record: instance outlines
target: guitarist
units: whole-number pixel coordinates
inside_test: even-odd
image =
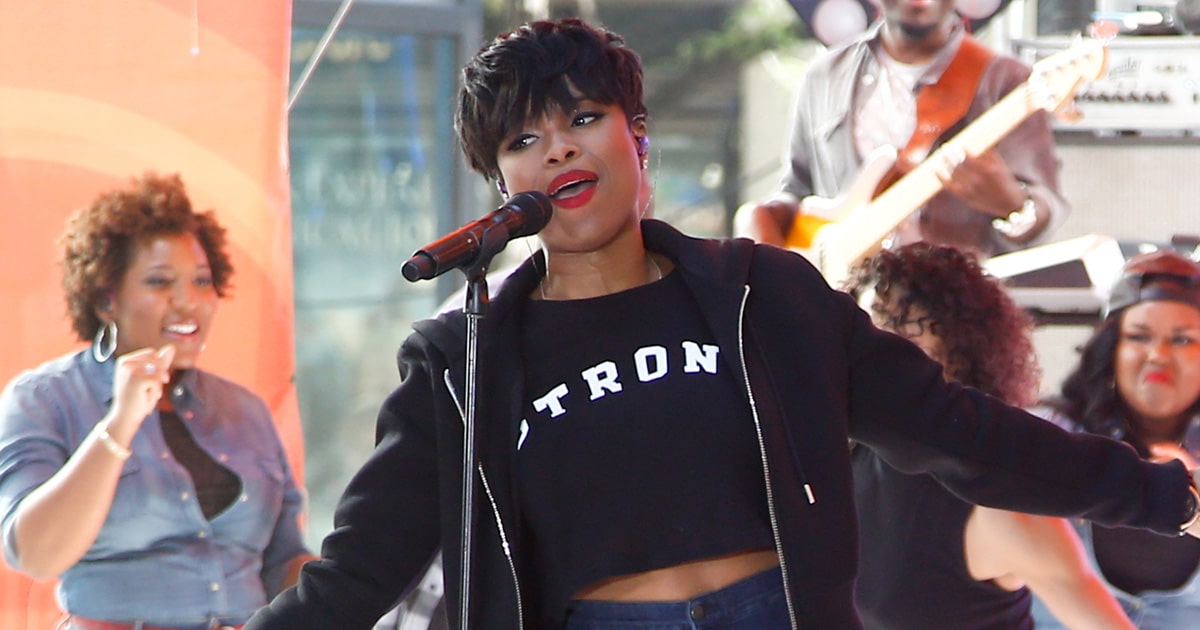
[[[743,205],[735,219],[735,232],[765,242],[784,246],[796,215],[805,212],[799,200],[809,196],[831,199],[846,191],[858,172],[862,157],[883,144],[899,148],[900,157],[891,175],[902,174],[1026,80],[1030,69],[1014,58],[993,54],[967,34],[962,18],[954,11],[954,0],[881,0],[884,16],[860,36],[814,61],[799,91],[788,161],[780,192],[767,202]],[[1058,190],[1055,145],[1046,114],[1040,110],[1006,135],[994,149],[974,158],[950,149],[938,170],[944,189],[902,223],[884,245],[893,246],[919,240],[955,246],[987,257],[1039,243],[1063,221],[1070,210]]]

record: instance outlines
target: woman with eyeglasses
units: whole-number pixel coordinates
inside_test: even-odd
[[[853,454],[854,482],[861,536],[861,553],[856,598],[866,628],[890,630],[940,628],[1033,628],[1031,592],[1043,597],[1056,617],[1074,628],[1133,628],[1125,614],[1090,568],[1067,519],[1031,515],[973,505],[953,494],[930,475],[905,475],[868,447],[856,443]],[[1036,399],[1039,371],[1030,334],[1032,322],[995,280],[986,276],[974,257],[949,247],[918,243],[879,253],[855,268],[848,287],[880,327],[908,338],[943,365],[945,376],[1015,405],[1029,405]]]
[[[1179,460],[1192,470],[1200,457],[1200,264],[1168,249],[1131,258],[1111,293],[1102,322],[1082,348],[1079,364],[1063,383],[1061,394],[1040,411],[1053,421],[1072,430],[1107,436],[1129,443],[1144,459],[1159,461]],[[1162,537],[1141,530],[1109,527],[1082,522],[1075,523],[1092,562],[1137,626],[1143,630],[1173,630],[1200,625],[1200,541],[1192,537]],[[1040,627],[1059,628],[1040,606],[1034,607]]]

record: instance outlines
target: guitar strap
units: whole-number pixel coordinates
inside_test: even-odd
[[[906,172],[922,162],[931,150],[934,144],[944,133],[965,116],[974,98],[986,66],[994,56],[991,50],[970,36],[964,36],[955,55],[936,83],[921,88],[916,98],[916,123],[913,134],[906,146],[900,151],[897,163],[900,169]]]

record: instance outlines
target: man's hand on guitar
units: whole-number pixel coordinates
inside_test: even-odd
[[[936,171],[946,191],[963,200],[976,210],[997,218],[1004,218],[1020,207],[1027,197],[1027,193],[1002,159],[993,149],[975,157],[968,156],[962,149],[947,143],[939,152],[943,157],[943,166]]]
[[[734,225],[735,235],[748,237],[758,242],[780,246],[785,246],[788,232],[799,209],[799,202],[793,199],[777,198],[759,203],[751,202],[742,205],[735,214]]]
[[[973,158],[955,144],[947,142],[935,155],[942,161],[935,171],[946,192],[959,198],[976,210],[993,218],[998,231],[1016,242],[1026,242],[1042,230],[1049,218],[1044,211],[1039,211],[1036,201],[1023,184],[1016,178],[1002,158],[992,149]]]

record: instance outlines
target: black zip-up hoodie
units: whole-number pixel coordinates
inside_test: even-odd
[[[900,471],[935,474],[948,488],[971,502],[1016,511],[1065,515],[1174,533],[1185,518],[1189,479],[1182,465],[1145,463],[1127,445],[1095,436],[1073,434],[956,383],[943,382],[941,367],[904,338],[877,330],[849,296],[829,288],[818,271],[798,255],[741,239],[699,239],[686,236],[664,223],[649,219],[642,223],[647,248],[670,257],[697,300],[729,366],[745,383],[744,397],[760,430],[772,521],[795,628],[861,628],[852,598],[857,558],[857,532],[848,440],[864,442]],[[376,451],[346,488],[319,560],[306,564],[298,586],[283,593],[251,620],[247,629],[368,629],[416,582],[438,548],[444,549],[446,595],[452,627],[457,627],[460,574],[465,316],[453,313],[417,323],[398,354],[403,381],[384,403],[378,419]],[[521,304],[536,287],[542,262],[528,260],[499,286],[480,325],[476,453],[483,476],[476,494],[471,619],[477,628],[543,628],[556,622],[530,617],[536,594],[521,591],[522,557],[520,523],[513,472],[523,388],[519,340]]]

